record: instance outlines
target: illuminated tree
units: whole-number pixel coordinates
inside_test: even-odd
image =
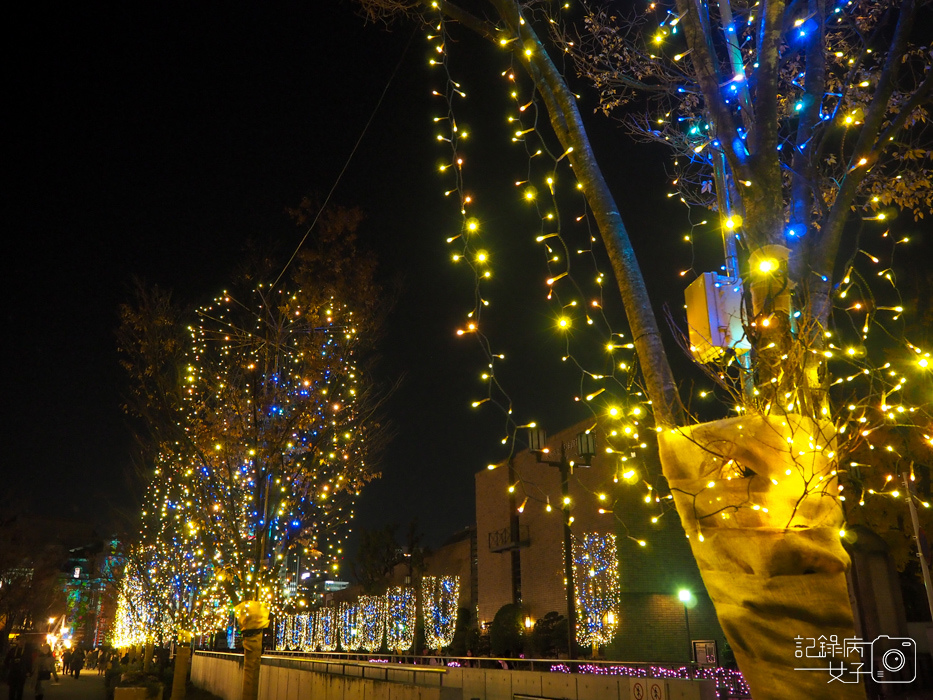
[[[389,650],[398,653],[410,650],[414,644],[417,618],[417,608],[416,593],[413,588],[406,586],[391,586],[385,594],[385,610],[386,618],[385,623],[386,645]]]
[[[146,642],[162,642],[176,637],[177,633],[183,631],[198,635],[209,635],[226,626],[229,615],[229,602],[221,595],[205,593],[212,590],[213,568],[204,564],[201,545],[192,547],[191,524],[173,504],[186,497],[184,480],[169,476],[164,479],[153,479],[148,488],[142,511],[142,526],[138,540],[130,549],[121,586],[117,617],[121,620],[118,646]],[[157,467],[158,475],[171,474],[172,462],[170,458],[160,460]]]
[[[359,596],[357,618],[358,630],[358,639],[360,647],[369,652],[376,652],[381,648],[385,637],[387,617],[387,601],[386,596],[365,596]]]
[[[173,307],[166,293],[142,291],[135,307],[124,306],[120,345],[135,388],[129,410],[148,422],[147,444],[154,467],[144,518],[143,544],[151,547],[151,571],[158,580],[165,598],[178,601],[173,631],[193,632],[238,608],[238,617],[253,616],[255,625],[266,616],[263,610],[281,611],[287,589],[284,566],[289,550],[316,557],[319,574],[336,575],[354,505],[362,487],[377,474],[371,466],[384,435],[374,414],[380,404],[366,366],[381,317],[381,297],[373,279],[373,261],[355,247],[356,212],[342,210],[325,217],[313,246],[302,252],[284,276],[270,264],[246,272],[240,283],[188,316]]]
[[[352,651],[360,648],[361,628],[360,605],[357,603],[341,602],[338,606],[339,640],[340,647],[344,651]]]
[[[137,542],[128,550],[118,591],[115,621],[111,643],[118,648],[156,642],[161,643],[176,638],[176,630],[195,630],[204,633],[203,620],[195,620],[191,608],[193,601],[192,595],[196,590],[185,571],[165,560],[170,556],[184,557],[184,552],[156,543]],[[206,632],[213,631],[213,620],[207,624]]]
[[[459,576],[423,576],[422,581],[422,608],[424,621],[425,639],[428,649],[439,649],[450,646],[453,640],[458,620]]]
[[[336,650],[338,643],[338,633],[339,627],[335,608],[331,607],[324,607],[319,609],[312,614],[313,620],[313,649],[327,652]]]
[[[600,535],[596,533],[585,533],[579,542],[574,542],[573,549],[574,578],[577,614],[576,642],[582,646],[592,646],[594,649],[611,641],[619,624],[619,564],[614,535]]]
[[[756,696],[817,693],[825,678],[795,672],[787,621],[806,620],[794,635],[854,635],[843,573],[849,560],[841,546],[843,490],[837,478],[860,445],[883,449],[887,429],[919,430],[929,448],[927,407],[901,400],[907,380],[929,383],[929,353],[897,325],[904,310],[896,286],[894,253],[915,241],[887,226],[899,210],[921,220],[931,207],[930,153],[926,106],[933,85],[929,49],[918,43],[930,5],[918,2],[699,2],[654,3],[621,19],[614,10],[584,9],[577,27],[552,4],[531,1],[359,0],[373,20],[411,14],[423,18],[444,85],[434,91],[447,110],[434,119],[442,128],[437,139],[452,155],[440,168],[460,206],[463,228],[448,239],[459,248],[452,258],[469,266],[477,279],[476,302],[459,333],[478,337],[488,357],[488,398],[513,412],[494,371],[503,360],[485,336],[486,280],[492,276],[473,192],[465,185],[467,130],[460,119],[466,90],[451,74],[450,55],[458,24],[499,46],[514,107],[508,116],[513,141],[529,155],[528,169],[516,183],[541,220],[538,240],[546,254],[548,295],[569,348],[565,356],[581,369],[579,400],[616,423],[605,434],[620,462],[645,449],[633,465],[650,460],[644,415],[653,416],[667,486],[648,493],[648,501],[675,503],[725,631]],[[703,345],[703,334],[679,332],[725,405],[740,417],[701,424],[684,408],[628,233],[589,141],[573,94],[553,58],[565,55],[600,92],[602,111],[619,114],[632,133],[673,148],[674,192],[690,211],[706,208],[725,244],[725,275],[703,277],[713,307],[732,296],[732,321],[712,322],[734,333]],[[628,333],[612,327],[603,310],[606,276],[599,270],[592,229],[598,231],[626,312]],[[589,327],[613,359],[592,368],[570,347]],[[558,206],[576,189],[584,196],[571,216]],[[881,356],[883,349],[897,350],[896,360]]]

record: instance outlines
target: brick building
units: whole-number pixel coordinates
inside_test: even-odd
[[[596,443],[593,457],[580,456],[576,436],[593,426],[590,420],[567,429],[547,439],[545,462],[574,462],[567,481],[574,542],[580,542],[585,534],[616,535],[618,562],[619,627],[606,652],[612,658],[631,661],[686,662],[693,649],[690,640],[715,640],[721,653],[725,641],[676,512],[671,510],[652,523],[660,511],[656,504],[645,504],[645,488],[617,480],[618,456],[606,453],[604,437],[598,428],[594,431]],[[476,474],[477,616],[481,626],[489,623],[504,604],[521,603],[525,615],[535,620],[552,611],[567,615],[561,468],[539,461],[539,453],[525,451],[515,455],[510,466],[504,463]],[[690,593],[686,603],[678,597],[682,590]]]
[[[477,541],[475,528],[470,527],[457,532],[445,541],[438,549],[427,556],[426,560],[425,575],[441,576],[454,575],[459,577],[459,590],[458,607],[475,610],[478,592],[477,569]]]

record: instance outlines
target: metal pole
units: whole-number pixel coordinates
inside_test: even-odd
[[[688,643],[688,661],[693,661],[693,650],[691,636],[689,626],[689,619],[688,608],[686,602],[684,602],[685,624]]]
[[[509,539],[510,575],[512,599],[512,604],[521,605],[522,601],[521,572],[520,539],[520,523],[516,504],[517,498],[514,489],[509,491]],[[517,482],[513,460],[510,458],[508,462],[508,484],[511,489]]]
[[[723,151],[718,150],[713,158],[714,172],[714,177],[716,184],[717,203],[720,209],[721,218],[731,215],[731,193],[728,181],[728,168]],[[738,260],[735,230],[724,228],[722,233],[723,237],[726,276],[733,282],[739,280]]]
[[[564,525],[564,557],[567,598],[568,644],[568,658],[573,658],[576,625],[574,584],[573,579],[573,560],[571,522],[571,509],[569,495],[569,465],[566,459],[563,444],[561,450],[561,457],[559,466],[561,478],[562,504],[562,510]]]
[[[902,476],[911,517],[923,577],[929,608],[933,616],[933,584],[931,584],[930,570],[923,552],[920,541],[920,530],[918,517],[906,473],[903,473]],[[913,462],[911,462],[911,470],[913,467]]]

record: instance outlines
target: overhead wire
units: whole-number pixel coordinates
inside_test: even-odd
[[[393,81],[407,54],[412,40],[415,35],[416,29],[409,38],[394,69],[389,78],[376,104],[338,175],[330,189],[325,199],[308,228],[299,242],[292,254],[271,286],[274,289],[286,272],[311,233],[349,166],[362,141],[369,129]]]

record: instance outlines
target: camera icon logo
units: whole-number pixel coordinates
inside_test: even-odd
[[[871,676],[877,683],[912,683],[916,678],[916,642],[910,638],[901,638],[878,635],[871,644]]]

